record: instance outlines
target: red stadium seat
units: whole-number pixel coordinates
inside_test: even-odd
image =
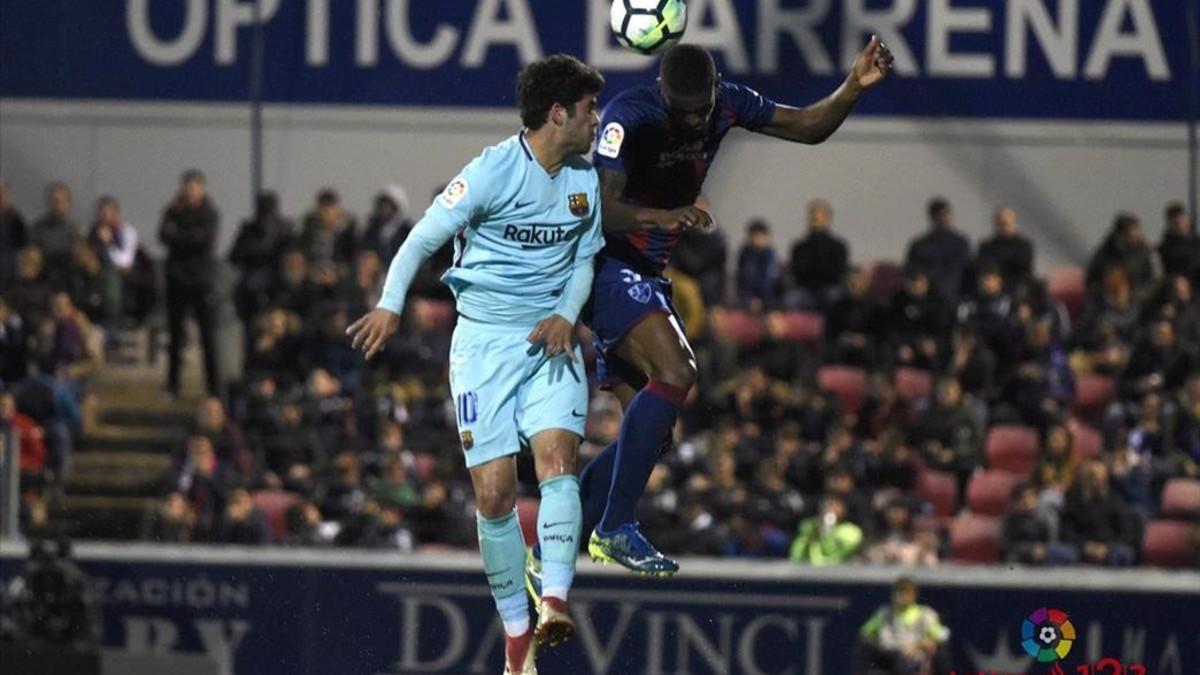
[[[530,545],[538,540],[537,526],[538,512],[540,505],[540,499],[529,497],[518,497],[516,506],[520,525],[526,544]]]
[[[946,472],[931,470],[926,470],[920,473],[916,489],[917,494],[932,504],[934,518],[943,518],[952,516],[957,512],[959,500],[957,481],[954,475]]]
[[[1200,520],[1200,480],[1181,478],[1167,480],[1162,493],[1161,504],[1161,509],[1163,517],[1191,521]]]
[[[1115,398],[1116,388],[1115,380],[1109,376],[1094,374],[1078,374],[1075,379],[1076,392],[1072,409],[1074,413],[1085,420],[1090,422],[1100,418]]]
[[[726,342],[730,342],[744,348],[754,347],[762,341],[764,334],[764,326],[759,316],[740,310],[725,309],[717,308],[711,312],[711,326],[717,339]]]
[[[774,313],[767,316],[766,325],[771,338],[775,340],[797,342],[813,353],[819,349],[825,321],[820,313],[791,311]]]
[[[1086,296],[1086,283],[1084,270],[1077,266],[1066,266],[1053,269],[1048,276],[1047,289],[1050,296],[1064,305],[1072,319],[1077,318],[1082,312]]]
[[[1000,551],[1000,522],[998,518],[969,513],[963,513],[952,521],[950,529],[950,545],[953,558],[960,561],[978,563],[993,563],[999,561]]]
[[[1103,438],[1098,430],[1075,418],[1071,418],[1068,423],[1068,428],[1071,434],[1076,454],[1082,459],[1095,459],[1099,457],[1103,448]]]
[[[819,388],[824,391],[830,392],[837,396],[844,413],[856,415],[860,408],[867,389],[868,375],[863,369],[844,366],[828,365],[820,368],[817,373],[817,380]]]
[[[279,490],[260,490],[252,493],[252,500],[257,507],[262,510],[266,518],[273,541],[280,542],[287,534],[287,516],[288,510],[301,500],[296,494]]]
[[[1159,567],[1188,568],[1196,565],[1197,541],[1200,534],[1197,524],[1170,520],[1156,520],[1148,523],[1144,531],[1142,550],[1144,564]]]
[[[929,371],[913,368],[901,367],[895,372],[894,381],[894,386],[898,395],[905,400],[911,403],[929,397],[933,390],[933,377]]]
[[[1005,471],[1025,478],[1031,473],[1038,454],[1039,442],[1037,431],[1030,427],[1011,425],[998,425],[989,430],[986,441],[986,453],[989,469]]]
[[[872,275],[869,290],[869,296],[877,302],[889,302],[894,294],[904,285],[904,272],[901,266],[888,261],[877,261],[872,268]]]
[[[1008,508],[1014,488],[1022,481],[1022,476],[994,469],[975,473],[971,478],[967,488],[967,503],[972,511],[979,514],[990,516],[1002,516]]]

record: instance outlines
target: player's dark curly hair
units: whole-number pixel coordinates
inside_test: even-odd
[[[529,64],[521,71],[517,82],[516,97],[523,125],[533,131],[545,125],[550,110],[555,103],[561,104],[570,111],[575,103],[589,95],[596,94],[603,88],[605,80],[598,70],[567,54],[556,54]]]
[[[660,77],[665,88],[670,94],[683,97],[704,96],[708,95],[716,84],[717,76],[715,64],[710,53],[702,47],[691,44],[679,44],[670,48],[663,56],[660,65]]]

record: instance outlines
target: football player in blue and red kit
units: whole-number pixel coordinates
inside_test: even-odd
[[[580,475],[584,533],[591,532],[588,549],[594,560],[620,564],[642,575],[671,576],[679,566],[654,548],[638,531],[634,511],[662,449],[668,442],[679,410],[696,379],[696,361],[671,302],[670,283],[662,276],[681,230],[711,227],[711,215],[696,205],[706,175],[727,132],[736,127],[798,143],[818,144],[830,137],[847,117],[862,94],[885,79],[892,71],[892,55],[876,36],[859,54],[844,82],[827,98],[801,109],[777,103],[746,87],[720,79],[711,55],[702,47],[686,44],[674,46],[663,55],[657,84],[632,88],[617,95],[604,109],[594,161],[599,173],[606,249],[597,257],[590,321],[599,355],[601,381],[619,397],[625,412],[618,440],[595,458]],[[537,585],[538,551],[529,556],[530,585]]]

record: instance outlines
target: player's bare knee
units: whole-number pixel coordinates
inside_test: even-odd
[[[697,370],[694,362],[686,358],[672,358],[661,364],[656,373],[651,373],[651,379],[665,383],[686,392],[690,390],[697,380]]]
[[[542,433],[532,442],[536,473],[539,483],[563,475],[572,475],[576,473],[579,438],[570,432],[556,430]]]
[[[482,516],[489,519],[496,519],[501,518],[512,512],[515,507],[516,486],[507,486],[493,485],[479,491],[475,496],[477,509]]]

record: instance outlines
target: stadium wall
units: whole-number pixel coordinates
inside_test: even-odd
[[[951,664],[959,672],[1047,672],[1021,649],[1023,619],[1042,606],[1067,612],[1077,635],[1062,665],[1068,672],[1107,659],[1157,675],[1188,675],[1200,671],[1200,633],[1195,630],[1195,609],[1200,600],[1200,573],[1184,572],[948,567],[908,570],[852,566],[817,570],[783,563],[684,560],[685,574],[670,581],[644,580],[582,562],[572,604],[579,628],[576,640],[544,654],[538,665],[547,673],[642,673],[649,675],[722,673],[820,675],[849,672],[857,631],[875,609],[889,600],[889,585],[901,572],[911,572],[921,584],[922,601],[936,608],[951,631]],[[409,557],[369,552],[81,544],[76,552],[103,606],[105,645],[135,653],[205,653],[221,666],[223,675],[492,673],[502,651],[502,632],[474,555]],[[25,547],[8,544],[0,555],[0,582],[18,573]]]
[[[990,233],[992,212],[999,205],[1015,205],[1036,245],[1041,266],[1085,260],[1104,235],[1117,210],[1141,214],[1148,234],[1157,239],[1164,203],[1186,198],[1186,129],[1183,124],[900,118],[854,117],[832,140],[819,147],[801,147],[741,132],[730,134],[705,189],[732,243],[740,242],[746,220],[763,216],[776,227],[775,240],[781,247],[804,231],[804,201],[817,197],[829,200],[835,209],[835,225],[849,240],[856,260],[902,257],[908,240],[925,227],[924,204],[935,193],[953,201],[960,227],[974,240]],[[223,213],[222,250],[232,242],[238,221],[250,213],[249,108],[219,103],[147,103],[0,99],[0,173],[11,183],[17,203],[28,213],[39,210],[43,185],[58,178],[73,185],[81,218],[102,193],[120,197],[125,214],[146,242],[156,242],[157,221],[184,168],[196,166],[208,173],[211,191]],[[315,192],[324,185],[336,187],[351,210],[364,215],[382,184],[397,183],[407,188],[415,209],[423,209],[433,193],[482,148],[514,132],[519,122],[513,112],[488,110],[272,105],[265,110],[264,183],[280,193],[284,207],[295,215],[310,207]],[[906,86],[900,79],[886,86]]]

